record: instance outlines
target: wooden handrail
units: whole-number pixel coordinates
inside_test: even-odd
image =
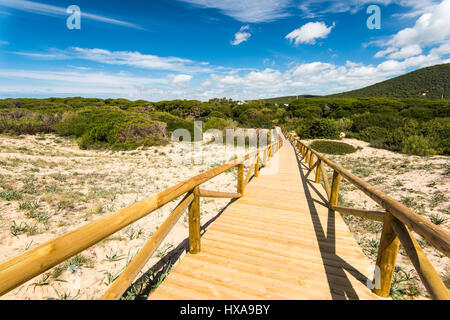
[[[279,140],[231,162],[222,165],[183,181],[159,193],[109,215],[89,223],[70,232],[46,242],[0,264],[0,296],[5,294],[29,280],[90,247],[118,231],[146,216],[170,202],[189,192],[194,192],[196,188],[199,197],[198,186],[237,166],[241,167],[246,160],[263,151],[265,152],[280,145],[281,141]],[[139,265],[147,256],[143,254],[134,265]],[[179,214],[179,209],[175,215]],[[151,251],[147,247],[147,252]],[[238,191],[241,195],[244,193]]]
[[[190,192],[173,211],[143,247],[139,250],[138,254],[134,257],[128,266],[124,269],[120,275],[110,286],[101,299],[104,300],[115,300],[120,298],[136,277],[141,269],[142,269],[150,258],[176,224],[178,220],[194,199],[194,195]]]
[[[350,172],[336,164],[300,141],[297,141],[302,145],[311,153],[315,155],[330,167],[380,205],[387,211],[391,213],[399,220],[426,240],[440,251],[449,257],[450,257],[450,233],[443,229],[435,225],[431,222],[413,211],[401,203],[384,193]],[[284,134],[288,134],[284,129]]]
[[[396,219],[392,220],[392,226],[405,250],[418,273],[424,285],[431,294],[434,299],[445,300],[450,300],[450,295],[448,290],[438,274],[423,251],[406,226]]]
[[[315,155],[320,163],[315,170],[321,171],[329,201],[329,209],[343,213],[360,216],[374,220],[383,222],[383,228],[377,260],[377,265],[380,269],[380,287],[373,290],[376,294],[388,298],[400,241],[408,255],[427,289],[435,299],[450,299],[448,290],[428,259],[409,231],[408,227],[420,235],[437,249],[450,257],[450,234],[445,230],[433,224],[396,200],[390,197],[355,175],[331,161],[321,154],[288,133],[286,129],[282,128],[283,133],[299,151],[310,170],[314,169],[311,158]],[[384,208],[386,212],[371,211],[347,208],[337,206],[339,188],[341,177],[347,180]],[[322,163],[326,164],[334,170],[331,189]],[[320,183],[320,174],[316,173],[316,183]]]

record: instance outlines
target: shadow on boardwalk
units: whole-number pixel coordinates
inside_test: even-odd
[[[328,201],[317,189],[312,181],[308,178],[312,171],[302,161],[301,155],[296,152],[296,156],[300,175],[304,186],[304,192],[309,209],[319,247],[320,252],[328,281],[331,295],[333,299],[342,299],[342,297],[347,297],[347,299],[360,299],[347,276],[345,270],[351,274],[356,279],[365,285],[367,284],[368,278],[357,270],[336,254],[335,229],[335,211],[328,210],[326,233],[322,225],[315,205],[328,206]],[[345,283],[336,284],[332,279],[336,277],[343,278]],[[334,264],[330,266],[329,260],[334,260],[339,262],[339,268]],[[313,194],[321,200],[314,199]]]

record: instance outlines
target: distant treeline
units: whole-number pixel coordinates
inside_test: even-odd
[[[363,98],[359,99],[339,98],[302,98],[291,101],[288,106],[266,101],[255,101],[244,104],[228,99],[214,99],[204,102],[193,100],[181,100],[150,102],[142,100],[134,101],[123,99],[97,99],[76,97],[72,98],[27,99],[10,99],[0,100],[0,132],[11,134],[55,133],[64,136],[74,136],[81,148],[92,148],[133,149],[139,146],[148,146],[164,144],[173,130],[180,128],[188,129],[193,137],[194,121],[203,121],[203,130],[239,127],[270,128],[274,125],[284,125],[287,129],[294,130],[303,138],[339,138],[340,133],[370,142],[373,146],[417,155],[450,154],[450,107],[449,100],[437,100],[382,98]]]

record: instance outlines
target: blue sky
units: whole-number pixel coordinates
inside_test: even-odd
[[[206,0],[98,1],[94,0],[46,1],[0,0],[0,97],[57,97],[76,96],[112,98],[144,99],[154,101],[177,98],[207,100],[214,97],[226,97],[238,100],[302,94],[329,94],[363,87],[426,66],[450,62],[450,0],[305,0]],[[366,9],[371,5],[378,5],[381,10],[381,29],[368,29],[366,22],[370,15]],[[68,29],[66,22],[70,15],[66,10],[70,5],[77,5],[81,11],[81,29]]]

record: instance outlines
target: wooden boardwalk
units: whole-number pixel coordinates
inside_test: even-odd
[[[217,220],[213,222],[202,237],[200,254],[186,254],[157,289],[150,295],[148,299],[237,299],[282,299],[379,299],[366,286],[370,264],[339,214],[330,212],[325,206],[326,194],[321,185],[314,183],[313,172],[309,177],[307,168],[298,162],[293,148],[286,140],[279,153],[280,161],[280,168],[276,174],[268,174],[269,168],[262,169],[258,178],[253,178],[245,189],[245,195],[230,205]]]

